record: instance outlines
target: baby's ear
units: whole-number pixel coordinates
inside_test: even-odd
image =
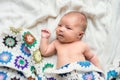
[[[83,37],[84,33],[82,30],[81,32],[79,32],[78,38],[81,39]]]

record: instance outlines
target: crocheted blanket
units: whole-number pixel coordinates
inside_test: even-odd
[[[73,80],[79,80],[77,79],[84,80],[104,80],[104,73],[102,72],[103,71],[94,66],[91,62],[87,61],[78,61],[80,62],[76,62],[68,64],[67,64],[58,69],[50,69],[52,70],[49,69],[45,71],[46,77],[51,78],[52,80],[53,76],[55,78],[56,76],[56,80],[58,79],[58,80],[70,80],[68,79]],[[59,77],[59,79],[57,78]]]
[[[6,31],[3,31],[2,35],[1,33],[0,36],[0,80],[24,80],[26,78],[31,77],[35,78],[35,69],[33,61],[31,56],[33,55],[31,53],[33,46],[34,48],[37,43],[37,42],[35,38],[30,32],[26,30],[22,30],[21,28],[16,29],[12,27],[10,27],[10,29]],[[15,76],[18,74],[20,76]],[[13,75],[14,74],[16,75]]]

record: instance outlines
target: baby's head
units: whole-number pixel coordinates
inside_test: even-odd
[[[71,20],[69,21],[74,21],[70,23],[74,24],[79,24],[74,26],[80,26],[78,27],[84,31],[86,30],[87,24],[87,19],[84,13],[75,11],[71,11],[73,12],[70,12],[64,15],[61,19],[62,21],[62,18],[67,18]]]
[[[74,11],[72,12],[70,12],[64,15],[61,19],[56,29],[56,32],[57,38],[60,42],[64,43],[68,43],[80,40],[82,37],[86,29],[87,25],[87,20],[86,16],[82,13]]]

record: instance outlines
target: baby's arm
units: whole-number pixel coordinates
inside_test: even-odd
[[[42,29],[41,31],[41,35],[40,48],[41,54],[44,56],[50,56],[54,54],[55,52],[55,44],[54,46],[55,41],[53,41],[50,45],[49,43],[49,39],[50,35],[51,35],[49,30],[45,29]]]
[[[84,54],[87,60],[89,60],[91,62],[100,69],[102,69],[102,68],[99,61],[98,57],[91,51],[89,47],[87,47]]]

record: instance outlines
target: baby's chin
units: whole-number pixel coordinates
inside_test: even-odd
[[[72,43],[73,41],[64,40],[60,39],[57,38],[57,40],[61,43],[65,44],[68,43]]]

